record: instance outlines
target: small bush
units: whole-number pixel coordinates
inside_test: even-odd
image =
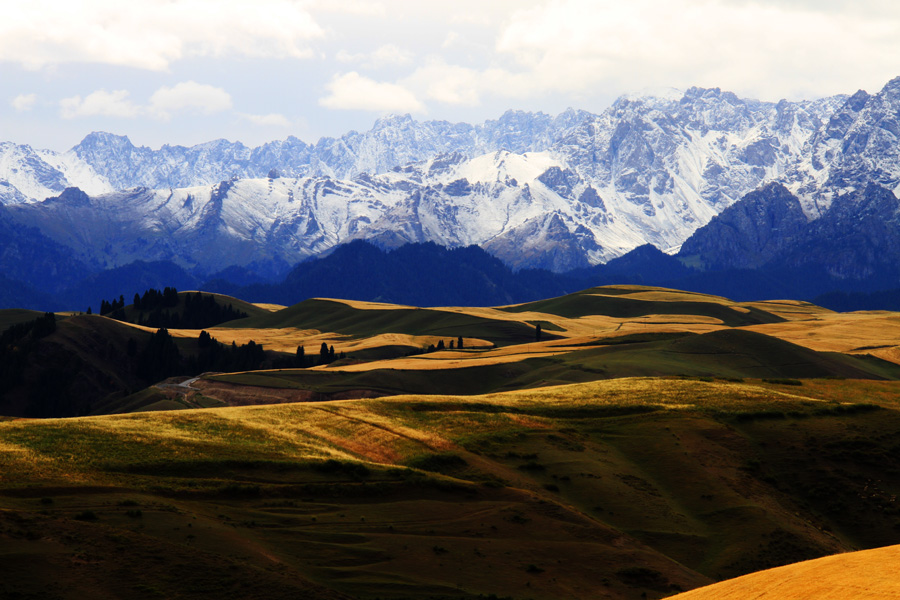
[[[97,515],[94,511],[90,510],[86,510],[77,514],[74,518],[78,520],[87,521],[94,521],[98,519]]]
[[[663,574],[655,570],[643,567],[626,567],[616,572],[617,578],[624,583],[632,587],[640,587],[662,592],[670,590],[670,584]]]
[[[786,419],[788,415],[782,411],[773,411],[762,410],[758,411],[751,411],[738,413],[733,416],[738,421],[768,420],[779,419]]]
[[[441,473],[447,473],[457,471],[468,466],[467,461],[457,454],[448,452],[443,453],[425,454],[411,459],[407,464],[412,467],[427,471]]]
[[[367,466],[361,463],[352,461],[344,461],[333,459],[329,459],[323,462],[311,464],[312,469],[323,473],[336,474],[340,473],[351,476],[355,479],[361,479],[369,476],[371,472]]]
[[[803,386],[803,381],[795,379],[779,378],[771,378],[769,379],[763,379],[763,382],[773,384],[780,385],[799,386]]]
[[[538,463],[534,461],[529,461],[529,462],[519,466],[518,468],[521,470],[530,471],[542,471],[547,468],[542,464]]]
[[[240,498],[255,497],[259,496],[261,493],[261,489],[259,485],[254,485],[233,483],[222,488],[221,492],[224,496]]]

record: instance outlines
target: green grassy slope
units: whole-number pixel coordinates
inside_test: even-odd
[[[733,327],[756,324],[782,322],[783,318],[753,307],[742,310],[736,310],[718,301],[705,300],[706,296],[695,294],[697,301],[655,301],[624,297],[621,296],[635,291],[601,287],[588,289],[570,295],[503,308],[509,312],[519,312],[534,311],[570,318],[576,318],[591,315],[604,315],[617,318],[633,318],[650,315],[696,315],[720,319],[725,325]]]
[[[843,377],[861,379],[900,379],[900,365],[871,357],[817,352],[770,336],[743,330],[723,330],[704,334],[668,334],[656,336],[640,335],[613,339],[614,343],[603,347],[577,350],[558,356],[526,359],[519,362],[447,369],[423,370],[384,369],[356,372],[321,370],[291,370],[230,374],[211,376],[210,380],[244,386],[255,386],[312,391],[317,399],[325,399],[333,394],[366,391],[382,395],[405,393],[475,394],[630,376],[681,376],[735,378],[806,378]]]
[[[2,309],[0,312],[0,333],[11,326],[33,320],[43,315],[44,313],[37,311],[25,309]]]
[[[534,340],[534,327],[523,323],[491,319],[434,309],[358,309],[341,302],[324,299],[310,299],[277,312],[233,322],[229,325],[252,328],[271,328],[294,327],[304,329],[313,329],[349,335],[359,338],[386,333],[399,333],[413,335],[432,335],[452,337],[460,336],[484,339],[500,345],[529,342]],[[543,339],[555,339],[553,335],[546,333]]]

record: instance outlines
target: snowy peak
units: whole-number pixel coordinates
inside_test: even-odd
[[[368,131],[321,139],[312,145],[292,137],[253,148],[223,139],[189,147],[166,144],[157,150],[136,146],[125,136],[94,132],[65,154],[0,143],[0,204],[35,204],[12,212],[26,224],[57,232],[55,241],[76,247],[86,264],[118,263],[136,257],[172,260],[200,272],[253,263],[273,272],[353,238],[373,239],[384,245],[429,241],[451,247],[479,244],[517,267],[544,266],[561,269],[607,261],[647,242],[667,251],[677,250],[697,230],[754,190],[764,189],[760,202],[771,200],[784,218],[817,219],[827,212],[833,200],[863,189],[871,181],[896,191],[900,183],[900,77],[872,96],[865,92],[810,101],[773,103],[743,98],[715,87],[624,96],[600,114],[570,109],[556,116],[512,110],[481,124],[417,121],[408,114],[383,117]],[[770,183],[779,182],[798,200],[802,216],[779,205]],[[84,191],[90,201],[65,191],[72,186]]]
[[[376,120],[372,128],[372,133],[392,129],[408,129],[416,123],[409,113],[401,115],[391,114],[392,115],[387,115]]]
[[[135,148],[129,138],[123,135],[117,135],[105,132],[92,132],[86,136],[81,142],[71,149],[80,157],[96,157],[100,155],[121,155],[131,153]]]
[[[28,146],[18,145],[10,143],[0,143],[0,204],[14,204],[36,201],[59,194],[67,187],[76,186],[95,194],[111,191],[112,187],[106,179],[98,175],[92,167],[80,159],[72,152],[60,154],[45,150],[35,150]]]
[[[900,78],[895,78],[876,94],[871,95],[861,90],[849,97],[828,120],[826,125],[813,137],[806,151],[810,158],[808,163],[800,162],[791,179],[802,183],[793,186],[803,199],[808,198],[817,208],[816,217],[827,210],[834,198],[864,189],[871,181],[894,191],[900,190]]]

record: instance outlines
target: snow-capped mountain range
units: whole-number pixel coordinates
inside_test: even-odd
[[[0,144],[0,219],[10,224],[35,227],[92,269],[105,269],[138,260],[170,260],[196,273],[212,273],[237,264],[269,276],[283,273],[290,265],[352,239],[370,239],[389,247],[412,241],[433,241],[445,246],[479,245],[514,267],[542,267],[560,271],[605,262],[647,242],[673,252],[696,230],[748,193],[772,181],[781,182],[799,198],[805,219],[816,220],[836,197],[875,182],[896,192],[900,183],[900,77],[873,96],[863,92],[811,101],[770,103],[744,99],[718,89],[692,88],[682,93],[622,97],[600,115],[570,109],[558,116],[510,111],[497,120],[477,125],[416,121],[408,116],[383,117],[370,131],[323,139],[311,146],[293,137],[254,148],[221,140],[192,147],[164,146],[158,150],[135,146],[125,137],[95,132],[64,154],[7,143]]]

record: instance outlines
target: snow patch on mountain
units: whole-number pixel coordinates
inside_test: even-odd
[[[8,143],[0,144],[0,203],[18,206],[10,213],[78,250],[89,264],[123,264],[134,258],[171,260],[204,273],[240,263],[271,272],[351,239],[371,239],[385,246],[431,241],[450,247],[480,244],[516,267],[547,266],[555,270],[604,262],[646,243],[674,252],[691,234],[748,193],[771,182],[781,182],[798,197],[806,219],[817,219],[836,197],[873,181],[900,191],[900,77],[874,96],[863,92],[811,101],[773,103],[741,98],[713,87],[624,96],[599,115],[570,109],[557,116],[513,111],[479,125],[439,121],[417,122],[408,115],[380,118],[370,131],[323,139],[310,146],[295,137],[251,148],[219,139],[192,147],[164,146],[158,150],[134,146],[125,136],[92,133],[69,152],[58,154]],[[60,192],[73,185],[88,193],[89,198]]]

